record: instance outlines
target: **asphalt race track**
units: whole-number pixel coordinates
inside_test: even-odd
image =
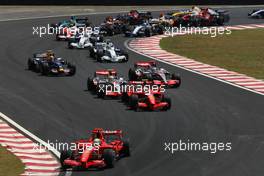
[[[45,141],[71,142],[80,138],[88,137],[88,131],[96,127],[101,127],[107,129],[122,129],[130,140],[132,145],[132,156],[119,161],[114,169],[109,169],[102,171],[92,171],[75,173],[72,175],[114,176],[246,176],[259,176],[264,174],[263,160],[264,156],[264,97],[181,69],[161,63],[159,65],[172,72],[180,73],[183,81],[182,86],[176,90],[172,89],[167,91],[172,100],[172,110],[165,112],[135,112],[127,109],[125,105],[118,100],[102,100],[91,94],[86,89],[86,81],[88,76],[93,74],[96,69],[105,68],[116,68],[121,75],[127,76],[128,69],[137,61],[149,59],[129,51],[130,57],[129,63],[119,64],[100,64],[89,58],[89,50],[68,50],[66,42],[56,42],[54,36],[46,36],[41,38],[32,35],[32,26],[44,25],[64,19],[64,17],[46,19],[0,22],[0,29],[1,40],[0,49],[0,110],[21,125]],[[27,58],[36,52],[44,51],[47,49],[53,49],[57,55],[74,62],[77,66],[77,74],[72,77],[43,77],[26,69]],[[172,155],[164,151],[164,142],[176,142],[180,140],[199,142],[232,142],[232,150],[228,152],[218,152],[214,155],[207,152],[177,152]],[[231,9],[231,24],[263,23],[264,21],[247,19],[249,9]],[[93,23],[100,23],[106,15],[94,15],[89,17]],[[124,48],[124,42],[127,38],[116,36],[112,40],[118,45]]]

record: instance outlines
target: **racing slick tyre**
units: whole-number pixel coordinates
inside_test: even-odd
[[[71,151],[62,151],[60,155],[60,161],[62,169],[62,170],[66,170],[66,169],[70,167],[65,165],[64,164],[64,160],[66,160],[66,159],[71,157],[72,154]]]
[[[28,60],[28,64],[27,62],[28,66],[28,70],[33,70],[34,69],[33,62],[33,61],[30,57]]]
[[[87,87],[88,91],[93,91],[94,89],[93,82],[91,78],[89,77],[88,76],[87,83]]]
[[[115,164],[115,152],[111,149],[105,149],[103,152],[103,158],[105,162],[107,168],[113,168]]]
[[[98,42],[103,42],[104,40],[103,36],[100,36]]]
[[[70,76],[71,76],[75,75],[76,71],[76,66],[69,63],[68,62],[68,66],[70,70],[69,75]]]
[[[162,110],[165,111],[169,110],[171,107],[171,99],[167,97],[163,97],[163,100],[162,101],[167,103],[168,105],[163,108]]]
[[[156,29],[157,34],[161,35],[165,32],[162,31],[164,31],[163,26],[159,25],[158,25]]]
[[[68,42],[68,47],[69,49],[73,49],[73,46],[71,45],[71,41]]]
[[[97,62],[98,62],[102,63],[103,61],[99,55],[97,53],[96,58]]]
[[[89,53],[90,51],[90,56],[91,58],[95,58],[95,53],[93,49],[94,48],[90,48]]]
[[[122,62],[128,62],[129,56],[125,51],[123,54],[125,57],[124,61],[123,59]]]
[[[131,95],[129,99],[129,105],[133,110],[137,111],[138,109],[138,102],[139,100],[138,95]]]
[[[151,36],[151,32],[150,29],[145,29],[145,35],[146,37],[150,37]]]
[[[175,88],[180,87],[181,83],[181,78],[179,74],[174,74],[174,72],[171,76],[172,81],[173,80],[177,80],[180,82],[174,86]]]
[[[103,50],[98,50],[97,55],[96,53],[96,58],[98,62],[103,62],[102,58],[101,58],[104,54]]]
[[[135,70],[130,68],[128,74],[129,80],[131,81],[133,81],[137,80],[137,76],[135,72]]]
[[[126,92],[123,92],[121,97],[121,101],[125,103],[128,102],[129,97],[128,96]]]
[[[59,38],[59,35],[56,35],[56,40],[58,41],[62,40]]]
[[[47,63],[43,63],[45,64],[41,64],[40,67],[40,71],[41,75],[43,75],[47,76],[49,72],[49,68],[47,67],[49,67]]]
[[[112,28],[108,28],[107,31],[107,36],[113,36],[115,34],[113,29]]]
[[[122,149],[122,153],[123,153],[125,157],[129,157],[130,155],[130,145],[128,140],[124,140],[123,143],[123,147],[125,148]]]
[[[225,21],[224,16],[219,16],[216,21],[217,25],[222,26],[223,26]]]

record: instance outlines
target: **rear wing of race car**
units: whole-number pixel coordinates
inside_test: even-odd
[[[109,135],[122,135],[122,130],[106,130],[102,131],[104,133],[102,134]]]
[[[139,67],[137,66],[146,67],[154,66],[155,67],[156,66],[156,62],[154,61],[148,61],[146,62],[136,62],[134,65],[134,67]]]
[[[109,76],[107,75],[111,76],[109,75],[116,76],[117,75],[117,71],[114,69],[108,69],[104,70],[98,70],[95,72],[95,76],[98,75],[106,75]]]
[[[123,135],[122,130],[105,130],[101,128],[96,128],[94,129],[93,129],[92,133],[95,133],[93,134],[99,133],[103,135],[117,135],[122,136]]]
[[[150,81],[146,79],[144,80],[143,78],[142,81],[129,81],[128,84],[133,85],[143,85],[146,84],[144,85],[149,84],[153,84],[153,81]]]

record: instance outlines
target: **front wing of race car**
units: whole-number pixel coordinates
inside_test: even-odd
[[[176,88],[180,86],[181,84],[181,80],[180,79],[178,80],[170,79],[172,80],[167,80],[166,82],[158,80],[154,80],[151,82],[155,85],[165,85],[167,87],[172,88]]]
[[[170,105],[166,102],[162,102],[151,105],[147,104],[149,103],[139,102],[138,104],[138,108],[144,109],[148,109],[152,111],[153,111],[157,110],[162,109],[169,106]]]
[[[102,160],[92,160],[84,163],[77,161],[69,159],[65,159],[67,160],[64,160],[63,164],[70,167],[82,167],[87,169],[90,168],[102,168],[106,167],[106,163]]]
[[[128,61],[127,55],[126,57],[125,55],[110,57],[105,55],[101,57],[102,62],[103,61],[116,62],[124,62]]]
[[[69,44],[69,48],[75,48],[82,49],[86,48],[94,46],[93,45],[93,44],[89,42],[84,44],[70,42]]]

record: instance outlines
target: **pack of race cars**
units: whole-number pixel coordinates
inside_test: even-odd
[[[154,35],[163,34],[165,26],[177,26],[181,25],[188,26],[201,26],[222,25],[229,21],[229,17],[228,12],[221,10],[217,10],[209,8],[204,8],[194,7],[191,9],[174,11],[166,14],[162,14],[157,18],[153,18],[151,12],[140,12],[133,10],[126,14],[116,16],[115,18],[110,16],[106,17],[105,21],[97,27],[92,26],[90,20],[86,17],[72,17],[68,20],[65,20],[51,25],[56,33],[56,40],[63,40],[67,41],[69,49],[87,49],[91,58],[100,63],[104,62],[121,63],[126,63],[129,58],[128,53],[114,45],[112,41],[104,39],[104,36],[109,36],[117,34],[122,34],[128,37],[148,37]],[[142,109],[149,110],[169,110],[171,107],[171,100],[164,95],[163,88],[176,88],[180,86],[181,82],[180,76],[174,73],[171,73],[162,68],[158,68],[155,62],[151,61],[149,62],[138,62],[134,64],[134,67],[129,69],[128,74],[128,79],[117,76],[117,72],[113,69],[105,70],[97,70],[93,77],[89,77],[87,81],[87,88],[102,98],[115,97],[119,97],[132,109],[137,111]],[[45,76],[73,76],[76,72],[76,66],[64,59],[56,56],[51,50],[46,52],[33,54],[28,60],[28,69]],[[124,91],[116,90],[117,86],[124,88],[130,87]],[[143,87],[145,90],[139,90],[138,87]]]
[[[148,62],[136,62],[134,68],[129,70],[128,75],[130,75],[132,71],[135,76],[128,76],[130,80],[125,80],[125,78],[118,76],[117,71],[113,69],[99,70],[95,71],[94,76],[88,77],[87,82],[87,89],[98,96],[100,98],[121,98],[124,103],[129,106],[129,108],[136,111],[145,110],[160,110],[165,111],[171,109],[171,99],[165,95],[165,88],[176,88],[180,86],[181,82],[181,77],[173,73],[173,74],[162,68],[158,68],[153,60]]]
[[[129,56],[127,52],[117,47],[109,40],[105,40],[103,36],[110,36],[118,34],[122,34],[128,37],[146,37],[163,34],[165,27],[171,27],[186,26],[190,27],[217,26],[226,24],[230,19],[228,11],[206,8],[194,7],[190,9],[179,10],[163,14],[162,12],[158,18],[154,18],[150,12],[141,13],[136,10],[132,10],[126,14],[113,17],[106,17],[105,21],[94,31],[83,31],[84,27],[92,27],[88,18],[71,17],[70,20],[65,20],[51,25],[56,31],[56,40],[66,40],[68,44],[68,49],[88,49],[90,57],[100,63],[102,62],[125,63],[129,60]],[[179,75],[158,67],[156,62],[152,61],[142,61],[134,63],[133,67],[128,70],[127,79],[118,75],[117,70],[113,69],[105,69],[95,70],[94,75],[87,77],[87,89],[93,94],[102,99],[111,98],[120,98],[124,104],[134,111],[143,111],[141,110],[154,111],[158,110],[165,111],[170,109],[172,105],[171,99],[166,95],[165,90],[169,88],[178,88],[181,84],[181,78]],[[75,170],[86,170],[92,168],[102,169],[107,168],[114,168],[115,162],[121,158],[130,156],[130,146],[128,140],[123,139],[123,134],[121,130],[109,131],[99,128],[95,128],[90,138],[80,140],[75,142],[77,148],[72,151],[62,151],[60,158],[61,165],[64,170],[71,168]],[[49,50],[45,52],[33,54],[33,57],[28,58],[27,64],[28,70],[47,76],[73,76],[76,72],[76,66],[64,59],[56,56],[53,51]],[[253,10],[248,16],[254,18],[264,18],[264,10]]]

